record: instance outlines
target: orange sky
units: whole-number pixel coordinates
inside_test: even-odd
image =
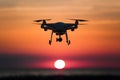
[[[120,55],[120,5],[120,1],[118,0],[103,0],[105,1],[97,0],[59,0],[61,1],[55,0],[21,0],[16,2],[15,0],[3,0],[5,1],[0,1],[0,54],[4,53],[11,54],[18,53],[23,54],[46,55],[53,55],[58,57],[72,55],[70,56],[81,55],[93,55],[93,54],[97,55],[112,54],[116,54]],[[74,18],[87,19],[90,21],[86,23],[89,25],[80,25],[78,29],[73,32],[69,31],[68,30],[69,38],[71,40],[71,44],[72,45],[68,46],[65,41],[65,36],[63,36],[63,40],[64,39],[62,43],[56,43],[55,38],[56,40],[56,36],[54,33],[53,42],[51,46],[47,43],[50,37],[51,31],[46,32],[40,28],[39,29],[39,25],[37,25],[33,24],[33,20],[37,19],[41,19],[43,18],[51,18],[52,20],[47,22],[49,23],[60,21],[65,22],[69,22],[74,23],[74,21],[67,20],[66,18]]]

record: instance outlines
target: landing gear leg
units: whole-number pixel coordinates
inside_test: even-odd
[[[68,41],[68,35],[66,31],[66,41],[69,46],[71,42],[70,41],[69,39]]]
[[[53,32],[52,30],[51,36],[49,41],[49,45],[51,45],[52,41]]]

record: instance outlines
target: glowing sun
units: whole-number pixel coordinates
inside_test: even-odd
[[[66,61],[62,60],[58,59],[60,60],[56,60],[54,63],[55,68],[59,69],[63,69],[65,66],[65,62]]]

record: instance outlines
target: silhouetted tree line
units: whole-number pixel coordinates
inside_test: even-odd
[[[27,75],[23,76],[12,76],[4,77],[0,77],[0,80],[120,80],[120,76],[116,76],[118,75],[114,76],[116,75],[86,75],[74,76],[76,75],[72,76],[65,76],[61,75],[55,76],[40,76],[30,75]]]

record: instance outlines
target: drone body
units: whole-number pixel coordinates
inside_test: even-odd
[[[41,28],[45,30],[43,31],[51,30],[52,31],[50,40],[49,41],[50,46],[52,42],[53,33],[54,33],[60,37],[58,38],[56,38],[56,42],[62,42],[62,37],[61,36],[65,34],[66,36],[66,41],[69,46],[70,44],[70,40],[68,38],[67,30],[69,30],[73,31],[78,28],[79,22],[80,20],[80,22],[84,22],[88,20],[76,19],[72,19],[70,20],[75,20],[75,23],[67,23],[61,22],[51,23],[47,23],[45,22],[52,19],[43,19],[41,20],[36,20],[33,22],[37,22],[37,23],[42,21]]]

